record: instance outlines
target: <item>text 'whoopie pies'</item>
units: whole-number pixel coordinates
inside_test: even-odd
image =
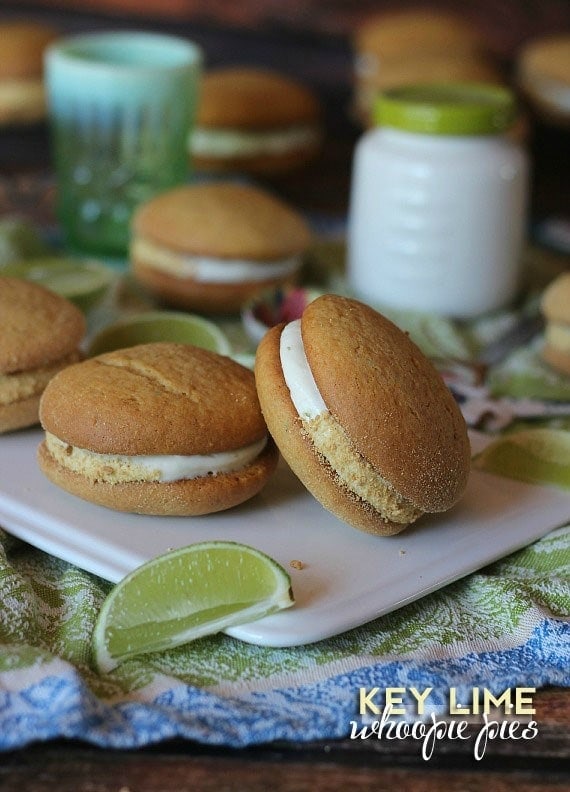
[[[83,313],[65,298],[35,283],[18,278],[0,277],[0,303],[1,333],[0,352],[0,433],[31,426],[39,422],[38,411],[41,394],[52,377],[65,367],[80,360],[79,346],[86,331],[86,322]]]
[[[464,418],[438,372],[405,333],[373,309],[357,301],[333,295],[324,295],[308,305],[300,320],[276,326],[265,335],[257,351],[255,370],[257,389],[267,426],[289,466],[323,506],[352,526],[366,532],[383,535],[396,534],[425,513],[445,511],[457,502],[466,486],[470,465],[470,447]]]
[[[39,467],[54,484],[86,500],[121,511],[159,515],[200,515],[227,509],[250,498],[262,488],[277,464],[278,452],[268,433],[258,404],[253,373],[227,357],[190,345],[159,342],[113,351],[71,366],[51,381],[40,402],[40,418],[47,435],[38,452]]]

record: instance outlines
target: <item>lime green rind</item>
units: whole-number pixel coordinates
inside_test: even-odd
[[[456,358],[462,360],[467,360],[471,359],[475,351],[467,333],[463,332],[454,321],[441,316],[403,309],[397,309],[377,304],[375,308],[397,325],[401,329],[409,334],[411,338],[418,346],[426,356],[433,358]]]
[[[255,621],[291,606],[294,602],[287,596],[281,600],[268,608],[266,601],[251,604],[237,603],[206,610],[183,619],[171,620],[162,625],[150,624],[141,629],[139,625],[134,628],[113,632],[109,631],[106,638],[113,651],[96,653],[97,667],[104,672],[112,671],[119,663],[144,653],[167,650],[225,630],[231,627]],[[145,648],[141,653],[140,647],[143,643]],[[204,624],[199,623],[206,618]]]
[[[102,263],[91,261],[77,261],[62,257],[43,257],[9,264],[1,269],[3,275],[25,279],[39,284],[55,292],[76,304],[81,310],[88,311],[97,305],[106,295],[116,280],[116,274]]]
[[[524,398],[560,401],[570,401],[570,378],[555,371],[541,359],[542,336],[530,346],[516,351],[503,363],[490,372],[486,383],[494,397],[506,396],[514,398]]]
[[[49,255],[53,251],[44,241],[35,226],[25,219],[14,217],[0,218],[0,274],[6,265],[29,258],[35,258]]]
[[[545,376],[529,374],[509,374],[502,375],[491,375],[489,382],[490,390],[495,397],[507,397],[523,399],[535,399],[549,401],[570,401],[570,380],[565,382],[561,376],[559,381],[550,381]]]
[[[223,355],[230,355],[232,350],[225,333],[214,323],[200,316],[172,311],[149,311],[125,318],[101,330],[95,337],[89,347],[89,355],[94,356],[118,349],[146,343],[165,341],[195,345]]]
[[[547,484],[570,490],[570,432],[564,430],[544,429],[530,429],[507,435],[490,444],[486,449],[474,458],[473,464],[474,468],[505,477],[536,484]]]

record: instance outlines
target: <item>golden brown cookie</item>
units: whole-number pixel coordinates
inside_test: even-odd
[[[27,123],[38,121],[45,116],[46,109],[43,79],[43,57],[45,49],[57,36],[56,30],[37,22],[0,22],[0,124]]]
[[[455,53],[478,52],[486,49],[485,40],[480,30],[467,18],[459,14],[437,9],[412,8],[374,14],[363,22],[356,31],[353,42],[355,50],[359,53],[372,53],[377,55],[379,59],[398,58],[407,53],[425,54],[439,52]]]
[[[84,499],[116,510],[158,515],[199,515],[230,508],[255,495],[264,485],[276,466],[278,453],[268,434],[259,406],[252,372],[227,357],[193,346],[163,342],[136,346],[91,358],[67,369],[52,381],[41,399],[40,418],[47,435],[38,452],[40,468],[53,483]]]
[[[236,313],[248,299],[265,289],[293,281],[300,267],[302,255],[308,247],[311,237],[307,224],[298,213],[265,191],[249,186],[221,182],[180,187],[162,194],[141,206],[134,216],[130,258],[133,274],[149,291],[167,304],[204,313]]]
[[[503,78],[488,50],[483,34],[471,21],[462,15],[442,10],[413,8],[376,14],[367,19],[358,27],[353,38],[355,62],[354,113],[365,126],[373,125],[373,106],[379,92],[406,84],[423,84],[431,82],[471,81],[501,83]]]
[[[553,280],[544,292],[541,303],[541,311],[546,321],[544,343],[542,350],[542,357],[553,368],[564,374],[570,375],[570,273],[563,273]]]
[[[203,79],[195,129],[188,140],[194,167],[200,171],[229,172],[245,172],[257,174],[283,173],[304,164],[314,157],[320,145],[322,135],[320,105],[315,95],[309,88],[282,74],[249,67],[225,67],[209,71]]]
[[[361,302],[327,294],[308,305],[300,321],[278,326],[267,333],[257,351],[255,374],[260,403],[270,431],[288,464],[322,505],[355,528],[383,536],[398,533],[423,514],[447,510],[457,502],[465,488],[470,467],[470,448],[465,423],[456,403],[438,373],[411,340],[391,322]]]
[[[496,84],[504,84],[504,80],[499,71],[489,58],[477,53],[448,53],[444,51],[440,53],[412,54],[404,58],[397,58],[384,61],[381,69],[367,73],[364,70],[355,84],[354,97],[354,109],[356,117],[366,126],[372,126],[374,122],[373,112],[376,99],[380,93],[389,89],[412,84],[421,85],[431,83],[472,82]]]
[[[570,126],[570,34],[545,36],[529,42],[522,48],[517,60],[518,81],[522,89],[537,111],[550,121]]]
[[[79,347],[86,330],[85,318],[79,309],[65,299],[37,284],[21,279],[0,276],[0,315],[1,319],[0,368],[0,433],[30,426],[38,422],[38,407],[41,394],[52,377],[64,367],[80,359]]]

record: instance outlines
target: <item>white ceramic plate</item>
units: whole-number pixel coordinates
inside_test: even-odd
[[[271,555],[290,571],[296,602],[295,607],[258,621],[228,630],[231,635],[245,641],[266,646],[292,646],[314,642],[360,625],[442,587],[531,542],[570,520],[570,496],[562,490],[528,485],[473,471],[464,499],[446,515],[422,519],[404,534],[386,538],[373,537],[352,529],[325,511],[296,479],[283,462],[263,493],[235,510],[194,518],[149,517],[120,513],[82,501],[51,484],[36,466],[35,453],[43,434],[37,429],[0,437],[0,525],[36,547],[114,582],[143,562],[168,550],[207,539],[228,539],[253,545]],[[292,560],[302,561],[302,570],[290,566]]]

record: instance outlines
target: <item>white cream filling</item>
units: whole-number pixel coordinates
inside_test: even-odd
[[[372,465],[354,451],[343,429],[329,412],[316,384],[304,350],[301,332],[301,319],[290,323],[283,329],[280,340],[280,360],[284,378],[297,413],[305,425],[308,434],[317,452],[324,457],[336,475],[347,489],[390,521],[397,524],[406,525],[418,518],[422,511],[397,493],[395,489],[373,469]]]
[[[356,55],[354,63],[354,68],[356,75],[360,78],[368,78],[377,74],[379,67],[379,60],[377,56],[370,52],[364,52]]]
[[[301,329],[301,319],[288,323],[282,331],[280,342],[280,359],[284,378],[291,395],[291,399],[300,418],[304,420],[310,420],[328,411],[317,386],[307,360],[302,340]]]
[[[241,448],[229,451],[204,455],[122,455],[98,453],[67,444],[53,435],[46,433],[46,439],[49,447],[64,454],[69,461],[69,466],[79,472],[83,466],[93,472],[95,468],[99,471],[98,476],[101,480],[112,478],[124,481],[151,480],[163,483],[233,472],[244,468],[254,460],[263,450],[267,442],[267,435],[257,442]]]
[[[27,371],[23,371],[10,374],[0,374],[0,406],[4,406],[36,396],[40,395],[54,375],[70,363],[77,362],[80,356],[78,352],[72,352],[52,364]]]
[[[20,107],[25,108],[31,105],[44,104],[44,87],[41,79],[29,79],[27,80],[6,80],[0,82],[0,106]]]
[[[186,255],[168,250],[140,237],[136,237],[131,244],[131,257],[148,266],[166,272],[174,277],[191,279],[201,283],[234,284],[245,282],[260,282],[277,278],[287,277],[297,271],[301,265],[301,259],[298,255],[279,260],[258,262],[235,259],[220,259],[211,257]]]
[[[320,133],[316,125],[297,125],[286,129],[269,131],[247,131],[236,129],[215,129],[204,127],[198,127],[191,134],[189,138],[189,149],[194,156],[216,158],[249,157],[284,154],[301,148],[317,146],[320,139]]]
[[[522,75],[526,88],[546,104],[550,105],[565,113],[570,112],[570,85],[564,83],[563,81],[547,75],[527,73]]]

